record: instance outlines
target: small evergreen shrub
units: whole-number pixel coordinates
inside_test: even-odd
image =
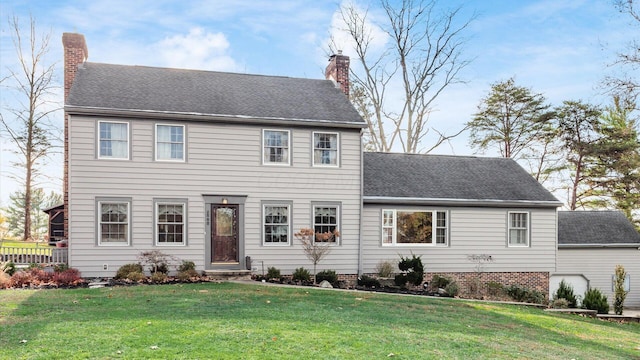
[[[389,261],[384,260],[386,261],[380,261],[376,266],[375,270],[378,276],[383,278],[387,278],[391,277],[394,273],[395,272],[395,268],[393,264]]]
[[[14,263],[11,261],[9,261],[5,263],[0,263],[0,272],[2,272],[8,275],[8,276],[12,276],[16,271],[16,267]]]
[[[139,282],[145,280],[146,278],[146,276],[141,272],[129,272],[125,278],[126,279],[135,282]]]
[[[557,299],[563,298],[567,300],[570,308],[576,308],[577,304],[577,300],[574,294],[573,288],[570,284],[566,283],[564,279],[560,282],[559,287],[554,296],[554,300]]]
[[[178,267],[178,272],[188,272],[192,270],[195,271],[195,263],[192,261],[183,260],[181,264]]]
[[[115,279],[131,279],[129,278],[129,274],[134,273],[138,273],[142,274],[143,272],[143,268],[141,264],[137,263],[129,263],[131,264],[126,264],[122,266],[118,269],[114,278]]]
[[[294,281],[309,282],[311,281],[311,276],[310,272],[302,267],[295,269],[294,273],[292,275],[292,280]]]
[[[623,266],[618,264],[615,268],[614,289],[614,311],[616,315],[623,315],[623,305],[625,300],[628,293],[625,289],[624,285],[627,274]]]
[[[596,310],[598,314],[607,314],[610,308],[608,303],[607,298],[599,289],[595,288],[591,288],[586,291],[584,295],[584,299],[582,302],[582,307],[586,309]]]
[[[546,299],[544,294],[538,291],[530,289],[516,285],[511,285],[505,289],[507,294],[515,301],[520,302],[534,303],[541,304],[546,304]]]
[[[335,271],[331,270],[324,270],[316,274],[316,282],[319,283],[325,280],[332,284],[332,285],[337,284],[338,280],[338,276]]]
[[[402,256],[398,264],[399,270],[403,272],[395,276],[394,281],[397,286],[404,286],[408,283],[416,286],[422,284],[424,275],[424,267],[422,263],[421,257],[414,254],[413,253],[411,258]]]
[[[190,280],[194,278],[198,278],[199,277],[199,273],[194,269],[190,269],[182,271],[178,271],[176,275],[176,278],[181,281],[186,281]]]
[[[266,275],[266,279],[270,280],[273,279],[279,279],[281,278],[281,274],[280,270],[275,267],[268,267],[268,270]]]
[[[431,284],[432,288],[436,289],[441,288],[445,289],[447,285],[451,282],[450,278],[437,275],[432,276]]]
[[[453,281],[446,285],[445,290],[448,295],[452,297],[453,297],[457,296],[459,292],[459,288],[458,284],[454,281]]]
[[[372,277],[365,275],[361,275],[358,279],[358,284],[359,286],[363,286],[369,288],[380,288],[381,286],[380,282],[376,279]]]
[[[66,263],[61,263],[59,264],[55,264],[53,267],[54,273],[60,273],[70,268],[69,267]]]

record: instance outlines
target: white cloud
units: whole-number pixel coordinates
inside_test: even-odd
[[[373,9],[364,9],[350,0],[344,0],[339,7],[334,13],[331,20],[330,33],[331,39],[327,39],[326,43],[333,41],[338,50],[342,50],[345,55],[355,58],[356,56],[355,48],[356,44],[352,37],[346,30],[347,26],[343,18],[340,10],[352,6],[354,7],[360,16],[365,18],[365,32],[369,33],[371,41],[369,45],[369,51],[371,55],[378,55],[383,52],[389,40],[389,36],[376,22],[377,16]]]
[[[175,35],[164,39],[152,47],[161,58],[164,66],[179,68],[186,68],[204,70],[229,71],[238,71],[239,66],[228,53],[230,45],[225,35],[219,32],[215,33],[208,32],[200,27],[195,27],[190,30],[188,34],[184,35]]]

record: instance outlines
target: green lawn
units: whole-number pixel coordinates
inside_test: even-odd
[[[227,283],[196,284],[64,290],[0,290],[0,358],[13,359],[110,359],[115,358],[198,359],[377,359],[392,357],[398,359],[458,358],[463,359],[640,359],[640,325],[612,323],[570,315],[552,315],[535,308],[419,297],[409,297],[380,294]]]

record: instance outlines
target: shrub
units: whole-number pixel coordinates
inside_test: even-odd
[[[459,292],[459,288],[458,284],[454,281],[453,281],[446,285],[445,290],[448,295],[452,297],[453,297],[457,296]]]
[[[190,280],[194,278],[199,277],[199,273],[194,269],[188,269],[190,270],[179,271],[176,275],[177,278],[181,281],[185,281]]]
[[[555,299],[551,302],[550,307],[556,309],[565,309],[569,307],[569,303],[566,299],[562,298],[557,298],[559,299]]]
[[[146,276],[141,272],[129,272],[125,278],[126,279],[135,282],[139,282],[146,279]]]
[[[16,271],[16,267],[14,263],[10,261],[4,263],[0,263],[0,273],[4,273],[8,275],[9,277],[13,275]]]
[[[515,301],[542,304],[546,303],[546,298],[544,294],[540,292],[535,290],[531,290],[517,285],[511,285],[505,289],[507,294]]]
[[[309,282],[311,280],[311,276],[310,272],[302,267],[296,269],[295,270],[292,276],[292,280],[295,281]]]
[[[187,272],[192,270],[195,271],[195,263],[192,261],[183,260],[181,264],[179,266],[177,270],[179,271],[177,272]]]
[[[281,274],[280,270],[275,267],[268,267],[268,270],[266,275],[266,279],[270,280],[271,279],[279,279],[281,278]]]
[[[361,275],[358,279],[358,285],[370,288],[377,288],[381,287],[381,286],[380,282],[376,279],[372,277],[370,277],[366,275]]]
[[[450,278],[437,275],[432,276],[431,285],[434,289],[442,288],[444,289],[451,282]]]
[[[64,271],[70,268],[69,267],[66,263],[61,263],[59,264],[55,264],[53,267],[53,269],[55,273],[59,273]]]
[[[577,304],[577,300],[574,294],[573,288],[570,284],[566,283],[564,278],[560,283],[558,288],[553,298],[558,299],[563,298],[567,300],[570,308],[575,308]]]
[[[169,263],[178,259],[170,255],[165,254],[158,250],[153,250],[151,251],[142,252],[138,255],[138,259],[142,262],[141,263],[149,266],[150,273],[154,273],[159,272],[159,273],[168,274],[169,270]]]
[[[387,278],[391,277],[394,273],[395,272],[395,268],[393,264],[389,261],[384,260],[386,261],[380,261],[377,265],[375,269],[376,272],[379,277]]]
[[[3,272],[0,272],[0,289],[2,289],[10,287],[11,280],[11,276],[7,273]]]
[[[316,274],[316,282],[320,283],[324,280],[325,280],[332,284],[337,284],[338,278],[338,276],[335,271],[331,270],[324,270]]]
[[[399,269],[402,273],[395,276],[394,281],[397,286],[404,286],[408,283],[415,285],[419,285],[423,282],[424,272],[424,267],[421,260],[421,256],[416,256],[413,253],[411,258],[402,256],[398,264]]]
[[[73,268],[68,268],[59,272],[54,272],[52,280],[59,286],[68,286],[75,285],[82,281],[80,273],[77,269]]]
[[[129,279],[129,274],[134,273],[138,273],[142,274],[143,272],[143,268],[141,264],[137,263],[129,263],[131,264],[126,264],[122,266],[118,269],[114,278],[117,279]]]
[[[32,283],[33,279],[31,275],[28,272],[24,271],[17,271],[12,275],[9,283],[9,287],[13,287],[18,288],[29,286]]]
[[[492,281],[485,283],[485,287],[487,290],[488,295],[495,296],[499,296],[504,294],[505,290],[504,291],[504,287],[505,286],[500,283]]]
[[[622,315],[623,311],[623,305],[628,292],[625,290],[624,285],[627,274],[623,266],[618,264],[615,269],[614,288],[614,311],[616,315]]]
[[[586,291],[584,295],[584,299],[582,302],[582,307],[586,309],[596,310],[598,314],[607,314],[610,308],[608,303],[607,298],[599,289],[595,288],[591,288]]]
[[[53,278],[53,274],[47,272],[40,267],[31,267],[26,270],[26,272],[30,275],[32,279],[31,283],[35,285],[38,285],[42,283],[46,283],[51,282],[52,278]]]
[[[150,278],[153,283],[164,283],[167,279],[167,274],[163,272],[159,271],[155,271],[157,272],[152,273]]]

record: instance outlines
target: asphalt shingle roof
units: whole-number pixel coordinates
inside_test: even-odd
[[[640,245],[640,235],[629,220],[625,217],[623,213],[616,211],[558,211],[558,245],[584,245],[607,244],[636,244]]]
[[[481,200],[496,201],[525,201],[558,203],[557,199],[512,159],[500,158],[489,158],[465,156],[427,155],[388,153],[368,153],[364,154],[364,197],[373,197],[440,199],[455,199],[477,201]]]
[[[313,121],[351,123],[362,127],[365,123],[343,93],[329,80],[307,79],[219,72],[94,63],[87,62],[80,65],[71,90],[66,102],[67,106],[78,107],[211,115],[216,115],[262,119],[308,120]]]

